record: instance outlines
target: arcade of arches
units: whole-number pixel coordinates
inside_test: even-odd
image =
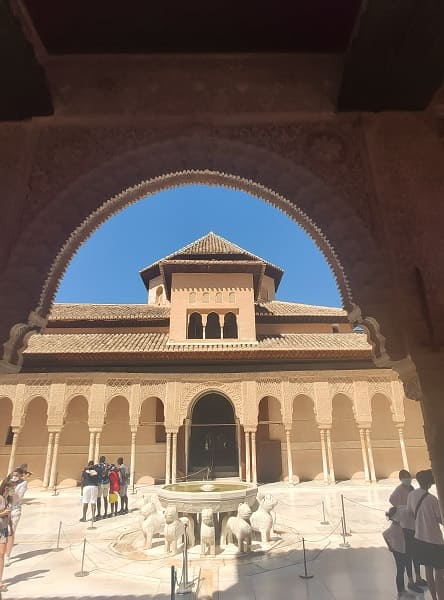
[[[22,352],[32,333],[45,329],[59,279],[77,248],[101,222],[129,203],[171,186],[198,183],[230,186],[250,192],[281,209],[304,226],[325,253],[337,277],[346,310],[353,324],[361,324],[369,334],[374,359],[379,367],[395,367],[405,385],[407,396],[419,402],[406,411],[406,428],[416,440],[423,413],[428,448],[440,496],[444,500],[443,402],[444,376],[444,235],[444,202],[443,90],[438,91],[424,112],[337,113],[335,101],[341,86],[337,55],[278,55],[175,57],[140,56],[135,62],[132,57],[44,56],[44,68],[54,105],[54,115],[0,124],[0,179],[2,183],[0,253],[0,336],[3,346],[2,373],[15,375],[21,370]],[[2,390],[0,432],[7,424],[18,396]],[[62,414],[52,431],[54,415],[48,413],[48,429],[60,446]],[[378,431],[381,436],[395,448],[394,432]],[[380,467],[375,439],[373,454],[376,475]],[[13,428],[26,427],[13,416]],[[13,436],[6,429],[3,439],[10,443]],[[294,445],[294,464],[300,450]],[[306,398],[301,405],[308,417]],[[75,419],[72,410],[65,417]]]
[[[5,473],[16,463],[26,462],[32,464],[33,480],[45,487],[76,482],[87,458],[96,460],[102,453],[114,460],[122,453],[132,463],[131,478],[134,482],[150,480],[173,482],[187,474],[205,471],[211,465],[216,476],[239,476],[246,481],[301,480],[317,479],[330,483],[340,480],[357,478],[369,481],[392,476],[401,467],[416,470],[428,463],[420,417],[415,402],[404,397],[402,385],[393,372],[376,369],[370,376],[368,372],[341,372],[340,382],[336,373],[275,373],[271,381],[266,373],[256,380],[245,381],[243,374],[223,376],[218,384],[208,382],[201,376],[178,380],[170,376],[162,381],[120,374],[108,379],[98,374],[81,379],[67,375],[62,379],[60,375],[27,378],[21,383],[11,383],[1,388],[1,437],[9,443],[0,446],[0,470]],[[8,422],[13,434],[8,436]]]

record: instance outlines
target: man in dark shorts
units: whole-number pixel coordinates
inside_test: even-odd
[[[444,539],[440,526],[442,519],[438,498],[428,491],[435,481],[431,470],[417,472],[416,479],[421,487],[409,493],[407,501],[407,510],[415,519],[415,534],[413,548],[414,558],[426,567],[426,575],[430,593],[434,600],[444,600]]]
[[[93,467],[98,472],[98,487],[97,510],[97,518],[98,520],[102,518],[101,511],[101,503],[102,497],[104,504],[104,511],[103,518],[107,518],[108,514],[108,498],[110,485],[109,474],[108,475],[109,466],[106,461],[106,456],[101,456],[98,464]]]

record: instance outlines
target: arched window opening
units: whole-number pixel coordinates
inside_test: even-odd
[[[213,312],[208,314],[206,327],[205,331],[205,335],[206,339],[221,339],[221,331],[219,315]]]
[[[333,324],[332,327],[332,333],[339,333],[339,325],[337,324]]]
[[[158,286],[156,290],[156,304],[159,305],[163,304],[163,286]]]
[[[226,316],[224,318],[223,335],[224,338],[238,338],[238,332],[237,319],[235,313],[230,312],[224,315]]]
[[[189,339],[203,339],[203,333],[202,316],[198,313],[192,313],[189,318],[187,337]]]

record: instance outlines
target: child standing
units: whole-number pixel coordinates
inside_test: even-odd
[[[111,516],[117,516],[118,501],[119,495],[118,493],[120,488],[119,477],[116,467],[112,464],[109,468],[110,491],[109,495],[109,499]]]
[[[404,576],[406,569],[407,560],[406,547],[404,535],[400,522],[402,520],[405,507],[398,507],[392,506],[386,514],[387,518],[392,524],[383,532],[383,536],[388,548],[393,554],[396,564],[397,571],[396,576],[396,582],[398,598],[412,598],[416,596],[405,589]]]

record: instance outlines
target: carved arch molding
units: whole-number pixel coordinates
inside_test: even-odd
[[[23,230],[2,278],[6,292],[0,300],[0,309],[3,319],[14,318],[19,310],[21,322],[12,321],[10,335],[4,346],[3,370],[20,364],[20,356],[30,334],[43,328],[59,283],[76,250],[104,221],[124,208],[146,196],[169,188],[191,184],[217,185],[243,190],[273,205],[301,225],[323,253],[331,267],[352,322],[363,325],[367,329],[376,357],[385,356],[385,339],[379,331],[378,323],[383,324],[386,337],[391,325],[384,312],[375,313],[376,307],[390,307],[391,287],[383,256],[367,222],[360,215],[347,196],[352,183],[347,177],[360,179],[362,195],[369,194],[363,168],[357,171],[354,157],[353,169],[345,170],[342,187],[327,185],[325,171],[319,165],[330,162],[330,170],[338,169],[337,157],[322,152],[314,155],[309,165],[303,164],[300,152],[295,154],[292,144],[298,145],[297,132],[288,127],[270,128],[238,128],[236,132],[214,131],[210,134],[196,133],[147,144],[110,159],[106,153],[99,164],[90,169],[87,161],[68,178],[65,187],[60,186],[60,169],[45,173],[45,164],[40,166],[43,189],[34,190],[41,208]],[[91,142],[91,136],[85,136],[76,147],[77,155],[97,153],[97,144]],[[340,156],[345,163],[353,151],[345,138],[340,138],[344,151]],[[374,289],[378,290],[377,306],[374,300]],[[63,164],[65,172],[74,167]],[[30,195],[35,193],[31,184]]]

